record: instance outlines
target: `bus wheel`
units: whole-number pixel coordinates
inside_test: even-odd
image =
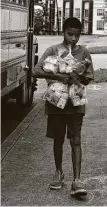
[[[27,84],[22,84],[24,85],[20,86],[18,90],[17,89],[16,102],[17,104],[20,108],[25,109],[31,106],[33,101],[34,89],[33,85],[30,86],[32,87],[27,87]]]
[[[1,100],[1,104],[2,106],[6,104],[7,103],[9,99],[9,95],[5,95]]]
[[[26,108],[30,107],[32,105],[33,101],[34,92],[34,88],[32,84],[31,88],[30,86],[28,90],[29,90],[28,94],[29,92],[29,97],[24,105]]]

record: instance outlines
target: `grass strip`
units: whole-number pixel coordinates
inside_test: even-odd
[[[107,69],[99,68],[101,69],[99,69],[95,71],[94,72],[94,80],[91,82],[94,83],[107,82]]]
[[[87,47],[87,48],[91,55],[92,54],[107,54],[107,46],[100,46],[102,47],[98,46],[96,47]]]

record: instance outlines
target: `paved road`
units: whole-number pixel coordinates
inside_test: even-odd
[[[46,120],[46,116],[44,116],[44,107],[39,111],[36,106],[25,119],[12,134],[9,138],[6,147],[8,153],[4,159],[2,163],[2,206],[32,206],[39,205],[37,206],[53,205],[57,206],[61,205],[66,206],[96,206],[107,205],[107,140],[106,142],[107,134],[107,88],[107,83],[102,83],[100,84],[89,85],[87,89],[87,93],[89,102],[87,106],[87,111],[82,132],[83,161],[82,166],[82,173],[81,177],[84,181],[87,187],[88,191],[88,196],[83,200],[76,200],[69,195],[70,191],[72,176],[72,168],[70,154],[70,147],[67,140],[65,141],[64,150],[64,156],[63,167],[66,181],[64,187],[61,191],[49,191],[48,185],[52,177],[54,170],[54,163],[52,155],[52,140],[47,139],[45,138]],[[39,86],[34,98],[35,99],[41,100],[41,96],[47,85],[45,80],[39,80]],[[52,45],[52,39],[48,40],[48,44],[44,38],[41,41],[41,52],[48,45]],[[59,42],[58,38],[53,39],[57,42]],[[88,41],[86,38],[86,42]]]
[[[8,105],[4,108],[2,108],[2,130],[1,128],[2,134],[2,142],[8,134],[9,135],[15,127],[19,124],[23,117],[23,115],[19,116],[19,114],[17,108],[15,112],[15,109],[16,107],[14,103],[11,104],[6,104]],[[38,36],[39,46],[39,52],[40,56],[45,51],[47,47],[51,46],[53,44],[58,44],[58,43],[63,41],[63,37],[61,36]],[[80,44],[82,44],[90,46],[90,47],[98,45],[106,45],[107,43],[107,37],[102,37],[98,38],[98,36],[92,35],[82,35],[80,38]],[[95,70],[101,68],[107,68],[107,54],[102,54],[104,55],[99,54],[95,54],[93,55],[92,56],[94,68]],[[38,92],[34,97],[34,105],[36,101],[40,96],[41,94],[45,90],[47,86],[45,81],[42,82],[40,79],[38,82],[39,83]],[[8,112],[7,114],[8,109],[9,107],[9,114]],[[12,107],[14,108],[14,113],[12,108]],[[12,112],[13,116],[11,116],[11,114]],[[8,116],[6,115],[8,114]]]
[[[10,99],[7,103],[3,105],[2,103],[1,107],[1,145],[4,141],[12,132],[23,120],[36,104],[37,102],[35,95],[34,98],[32,106],[24,110],[21,110],[16,103],[15,100]],[[40,86],[39,87],[40,89]]]
[[[4,158],[2,162],[2,186],[2,206],[102,206],[107,205],[107,94],[107,84],[105,83],[89,85],[87,89],[88,103],[82,131],[82,146],[83,152],[82,169],[81,178],[86,185],[88,192],[88,196],[84,199],[78,200],[70,197],[70,191],[72,178],[72,174],[71,153],[70,146],[68,140],[65,140],[64,149],[63,164],[63,168],[65,175],[65,184],[60,191],[53,191],[49,189],[48,184],[50,183],[52,176],[54,172],[54,162],[52,154],[53,149],[52,144],[52,140],[46,139],[45,135],[46,125],[46,116],[44,116],[44,105],[40,109],[36,106],[30,113],[28,116],[15,131],[5,143],[4,150],[7,149],[8,154]]]
[[[91,54],[92,59],[94,68],[94,70],[101,69],[107,69],[107,54]]]
[[[106,46],[107,46],[107,36],[101,37],[96,36],[98,35],[94,36],[96,35],[89,36],[91,35],[83,35],[80,37],[79,44],[86,45],[87,47]],[[39,47],[39,54],[40,58],[41,56],[46,49],[51,46],[55,44],[57,44],[63,41],[63,37],[61,36],[38,36],[37,39],[38,37]],[[96,70],[100,68],[107,68],[107,54],[99,54],[95,55],[91,54],[94,66],[95,71]]]

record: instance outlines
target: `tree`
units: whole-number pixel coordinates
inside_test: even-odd
[[[105,23],[107,23],[107,0],[104,0],[105,7],[104,16],[103,18]]]
[[[107,0],[104,0],[104,4],[105,8],[104,11],[104,15],[102,19],[104,20],[104,33],[107,34]]]
[[[45,33],[45,31],[48,31],[49,29],[49,20],[46,18],[48,14],[47,12],[46,5],[43,3],[42,3],[39,5],[43,8],[42,9],[38,9],[40,8],[34,10],[34,30],[37,35],[40,34],[41,31]]]
[[[43,11],[40,9],[36,9],[34,12],[34,30],[36,33],[37,34],[41,33],[40,32],[43,28],[43,24],[44,20],[43,15]]]

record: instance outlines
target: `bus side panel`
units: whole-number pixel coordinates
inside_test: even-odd
[[[9,94],[27,80],[27,74],[24,70],[26,63],[26,51],[27,31],[27,23],[28,9],[24,6],[6,1],[2,1],[1,4],[1,13],[2,17],[1,26],[1,90],[1,95],[4,96],[7,94]]]
[[[2,0],[1,5],[2,18],[1,25],[1,31],[2,29],[1,36],[1,84],[2,82],[1,90],[2,88],[1,93],[2,97],[7,96],[10,98],[16,98],[16,102],[21,105],[26,104],[26,106],[31,105],[33,97],[34,90],[36,90],[36,82],[37,80],[30,77],[28,77],[28,72],[29,74],[31,68],[27,66],[28,60],[28,55],[27,57],[28,52],[27,50],[28,46],[27,42],[28,42],[27,26],[28,16],[29,16],[27,7],[20,4],[21,1],[12,1]],[[32,67],[34,67],[38,60],[38,43],[36,38],[33,44],[33,51],[31,63]],[[31,84],[28,83],[31,82]],[[31,77],[31,72],[30,75]]]
[[[13,91],[13,90],[17,88],[21,85],[26,81],[27,77],[26,71],[24,70],[25,66],[25,62],[24,61],[20,63],[16,62],[18,63],[16,65],[12,65],[8,67],[6,65],[6,67],[2,69],[1,74],[1,96],[4,96],[8,94]],[[18,60],[21,61],[21,60],[22,59]]]
[[[4,9],[6,10],[2,9],[1,12],[1,18],[2,16],[1,21],[1,31],[4,31],[9,30],[10,25],[9,24],[9,10]]]
[[[1,27],[2,33],[3,31],[7,31],[11,30],[13,31],[17,30],[15,31],[27,30],[27,9],[24,8],[20,6],[16,5],[14,5],[10,4],[10,5],[5,3],[3,4],[2,2],[2,8],[1,12],[2,16]]]

